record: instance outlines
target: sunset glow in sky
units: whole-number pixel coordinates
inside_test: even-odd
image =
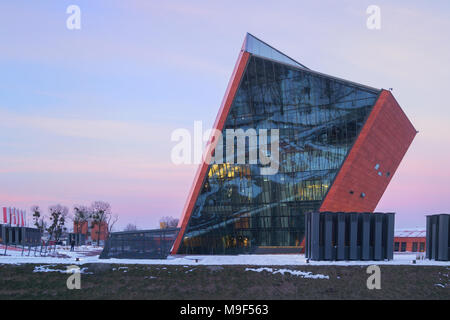
[[[155,228],[162,216],[180,217],[197,165],[174,165],[171,161],[171,132],[179,127],[193,130],[194,121],[202,120],[205,130],[213,124],[245,35],[248,31],[311,69],[378,88],[393,88],[393,94],[415,127],[419,131],[376,210],[396,212],[396,228],[425,226],[425,214],[450,212],[450,107],[448,98],[450,79],[450,1],[319,1],[236,1],[70,0],[48,1],[0,0],[0,206],[10,206],[28,210],[34,204],[46,210],[49,205],[60,203],[72,208],[74,204],[89,204],[96,200],[108,201],[119,216],[118,229],[131,222],[142,228]],[[72,3],[81,8],[81,30],[70,30],[66,28],[67,8]],[[381,7],[381,30],[368,30],[366,9],[371,3]]]

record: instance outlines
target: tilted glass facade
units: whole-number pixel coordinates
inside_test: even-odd
[[[379,91],[316,73],[304,68],[299,68],[252,54],[250,58],[225,123],[223,135],[226,129],[262,129],[279,129],[279,170],[275,175],[261,175],[259,159],[257,164],[239,164],[227,163],[210,165],[201,190],[189,219],[178,254],[226,254],[258,252],[260,248],[300,248],[304,233],[304,213],[318,210],[325,195],[377,99]]]

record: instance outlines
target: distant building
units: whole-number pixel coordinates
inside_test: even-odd
[[[99,224],[95,222],[90,219],[90,220],[78,223],[74,222],[73,232],[76,234],[84,234],[86,241],[90,241],[94,242],[98,240],[103,241],[107,240],[108,234],[108,225],[106,222],[102,222]]]
[[[400,229],[395,231],[394,240],[394,251],[399,252],[425,252],[426,248],[426,229]]]
[[[4,244],[25,245],[35,245],[41,242],[41,233],[38,229],[26,227],[27,225],[26,215],[26,211],[21,209],[8,207],[2,207],[0,211],[0,243]]]
[[[13,226],[5,224],[1,224],[0,227],[0,244],[9,245],[16,245],[35,246],[41,244],[41,233],[39,229],[35,228],[26,227],[18,226]]]

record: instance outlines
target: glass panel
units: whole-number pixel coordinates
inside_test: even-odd
[[[265,43],[257,38],[250,34],[247,34],[244,43],[244,50],[255,55],[288,64],[298,67],[307,69],[305,66],[290,58],[281,52]]]
[[[401,252],[405,252],[406,250],[406,242],[402,242],[401,245]]]
[[[180,248],[178,253],[210,254],[257,253],[260,248],[285,247],[300,249],[304,234],[304,212],[317,210],[372,108],[378,93],[346,82],[311,73],[305,69],[291,68],[285,65],[259,57],[251,56],[240,86],[235,97],[223,129],[253,129],[258,132],[262,129],[279,129],[279,169],[276,175],[262,175],[260,158],[256,164],[223,163],[210,165],[200,194],[197,199]],[[246,157],[252,148],[247,144]],[[226,139],[224,139],[224,150],[226,150]]]

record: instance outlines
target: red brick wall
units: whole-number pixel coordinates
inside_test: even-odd
[[[406,251],[409,252],[414,252],[413,249],[413,243],[416,242],[417,244],[417,251],[415,252],[420,252],[420,243],[423,242],[424,244],[424,248],[423,253],[426,249],[426,237],[395,237],[394,239],[394,243],[397,242],[399,243],[399,253],[401,250],[401,243],[406,243]]]
[[[350,212],[373,212],[382,196],[417,132],[393,96],[389,91],[383,89],[356,141],[338,173],[321,206],[319,211]],[[375,169],[376,164],[380,165],[379,170]],[[365,197],[360,197],[361,193],[365,193]],[[377,172],[381,172],[381,177]],[[387,172],[391,173],[387,176]]]
[[[79,233],[87,235],[88,231],[88,223],[87,221],[85,222],[78,222],[80,223],[74,222],[74,228],[73,226],[74,233]]]
[[[106,222],[102,222],[101,224],[101,228],[99,228],[99,224],[96,224],[92,226],[91,231],[91,237],[92,241],[97,241],[99,237],[99,240],[106,240],[108,235],[108,226]]]
[[[78,223],[78,225],[74,221],[74,233],[80,233],[90,237],[92,241],[97,241],[97,238],[100,237],[100,240],[106,240],[108,235],[108,224],[105,222],[101,223],[100,234],[99,236],[99,229],[98,225],[93,225],[91,229],[89,234],[88,226],[88,222],[87,221],[82,223]]]

